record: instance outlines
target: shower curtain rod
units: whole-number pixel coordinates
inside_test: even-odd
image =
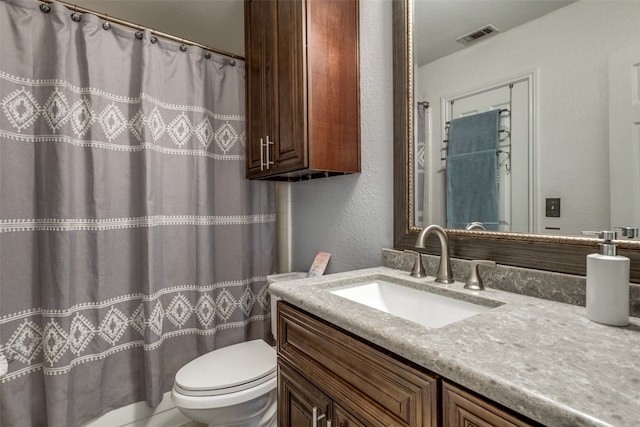
[[[221,50],[196,42],[159,31],[125,20],[110,16],[106,14],[89,9],[61,0],[39,0],[43,3],[47,4],[58,3],[63,5],[72,11],[82,13],[86,13],[94,15],[110,23],[114,23],[134,29],[141,30],[146,28],[150,30],[153,35],[187,45],[191,45],[222,55],[235,59],[244,60],[243,56]]]

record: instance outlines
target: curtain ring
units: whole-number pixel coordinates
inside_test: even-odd
[[[71,19],[75,22],[80,22],[81,20],[81,16],[77,11],[77,3],[74,7],[73,11],[71,14]]]
[[[108,15],[105,15],[105,22],[103,22],[102,27],[103,29],[108,31],[109,30],[111,29],[111,24],[108,19]]]
[[[210,51],[206,51],[204,56],[205,56],[206,59],[210,59],[212,56],[211,52]]]
[[[143,26],[138,26],[138,31],[136,31],[135,36],[138,40],[142,40],[144,36]]]
[[[150,42],[153,44],[157,43],[158,39],[157,38],[154,34],[154,29],[151,29],[151,34],[152,34],[150,38]]]
[[[229,65],[231,66],[235,66],[236,64],[236,62],[234,58],[231,58],[228,62]]]
[[[39,9],[44,13],[48,13],[51,11],[51,7],[46,3],[42,3],[41,5],[40,3]]]
[[[182,43],[179,48],[181,50],[179,51],[185,52],[187,51],[187,47],[184,43],[184,39],[182,39],[181,43]]]

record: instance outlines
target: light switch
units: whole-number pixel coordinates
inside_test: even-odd
[[[561,198],[546,198],[546,217],[560,217]]]

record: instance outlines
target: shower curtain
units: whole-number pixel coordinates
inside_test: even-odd
[[[0,378],[0,426],[73,426],[110,410],[142,399],[155,406],[171,387],[176,370],[202,353],[237,342],[269,336],[269,304],[265,276],[274,271],[275,209],[273,184],[245,180],[245,63],[154,37],[149,31],[136,31],[107,25],[95,15],[78,15],[57,3],[46,7],[32,0],[0,0],[0,353],[11,360],[8,374]]]
[[[415,226],[426,226],[425,217],[427,212],[425,187],[426,181],[426,173],[425,175],[427,157],[426,152],[427,117],[428,107],[425,103],[421,102],[417,104],[416,127],[416,141],[414,154],[415,164],[415,175],[414,179],[415,185]]]

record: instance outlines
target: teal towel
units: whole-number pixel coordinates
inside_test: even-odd
[[[498,230],[498,182],[496,177],[498,162],[496,150],[486,150],[486,151],[449,156],[447,160],[447,228],[464,229],[469,223],[480,221],[487,230]]]
[[[464,228],[472,222],[481,222],[487,230],[498,230],[499,220],[498,155],[500,114],[498,110],[487,112],[452,120],[450,125],[446,167],[446,198],[447,228]]]
[[[447,155],[454,155],[499,148],[500,110],[494,110],[486,112],[454,119],[450,123],[450,127],[448,137],[448,146]]]

